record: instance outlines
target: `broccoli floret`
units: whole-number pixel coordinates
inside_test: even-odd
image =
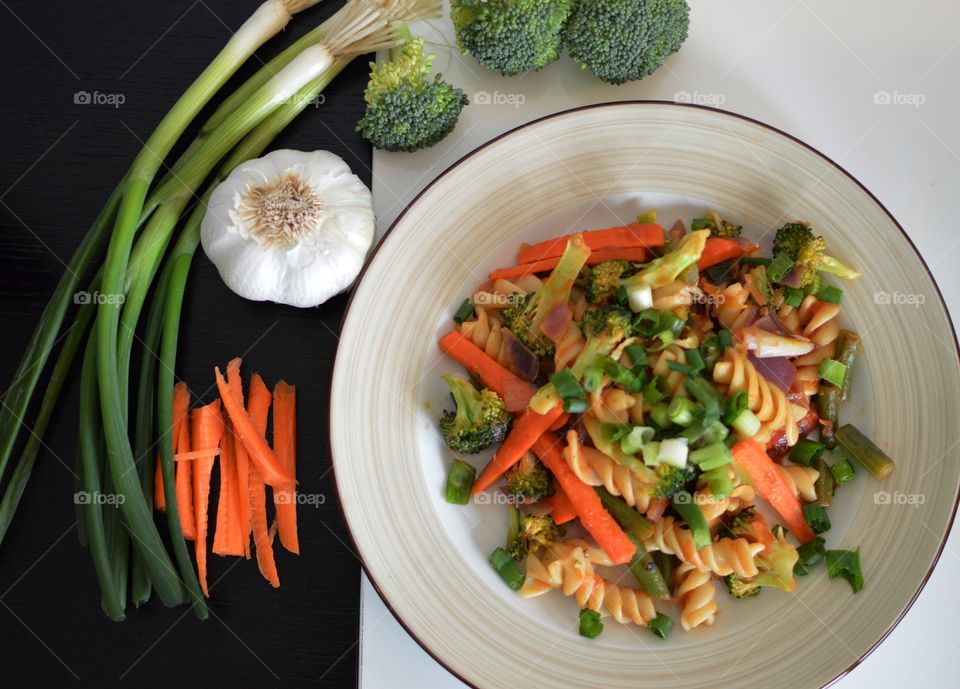
[[[685,0],[580,0],[571,16],[566,31],[566,39],[571,57],[584,68],[588,68],[600,79],[613,85],[643,78],[657,69],[667,57],[678,50],[686,38],[689,24],[689,7]]]
[[[558,59],[561,51],[563,29],[572,10],[572,0],[451,0],[451,19],[456,32],[457,43],[464,54],[472,55],[481,65],[505,75],[512,75],[538,70]]]
[[[777,230],[773,244],[773,253],[778,254],[782,253],[795,260],[803,247],[808,241],[814,238],[813,231],[807,223],[795,222],[793,223],[787,223]]]
[[[817,272],[820,268],[824,257],[826,246],[825,240],[819,236],[815,236],[810,226],[804,223],[796,222],[786,224],[777,230],[773,246],[774,254],[785,254],[794,261],[794,265],[789,274],[786,283],[796,287],[806,288],[817,279]]]
[[[665,497],[671,497],[680,490],[684,488],[685,484],[695,477],[695,470],[690,466],[680,468],[664,464],[659,464],[654,470],[658,478],[658,482],[654,492],[654,497],[658,498]]]
[[[725,578],[728,589],[733,597],[740,598],[756,595],[762,587],[771,587],[790,592],[795,589],[794,574],[794,567],[799,559],[796,547],[786,541],[783,529],[774,527],[774,540],[757,556],[755,561],[760,573],[756,576],[746,580],[733,574]]]
[[[584,334],[588,337],[598,337],[605,333],[623,337],[631,333],[632,325],[632,316],[630,311],[618,305],[609,304],[593,309],[589,309],[584,312],[579,325]]]
[[[744,598],[757,595],[760,591],[760,586],[753,580],[742,578],[734,573],[725,577],[724,581],[731,595],[736,598]]]
[[[502,399],[493,391],[486,389],[479,391],[467,380],[459,376],[450,375],[442,377],[450,388],[457,411],[445,411],[440,420],[440,428],[445,443],[451,450],[471,454],[479,452],[494,443],[502,441],[509,431],[512,417],[506,410]]]
[[[586,293],[587,302],[598,304],[615,297],[620,287],[620,280],[632,267],[630,263],[624,260],[615,259],[602,262],[592,268],[587,280]]]
[[[544,466],[528,451],[512,469],[507,472],[506,477],[510,492],[519,497],[531,502],[537,501],[552,492],[550,484],[550,476]]]
[[[442,80],[439,75],[428,77],[435,56],[424,54],[424,40],[419,38],[411,38],[390,52],[390,61],[377,65],[372,63],[370,77],[364,96],[367,103],[366,112],[357,125],[357,131],[377,148],[390,151],[405,151],[410,152],[435,145],[454,130],[463,107],[470,103],[467,95],[460,89]]]
[[[754,534],[752,525],[757,516],[756,506],[750,505],[735,515],[726,527],[733,538],[753,538]]]
[[[724,220],[714,211],[708,211],[706,217],[692,220],[692,230],[710,229],[710,237],[736,237],[741,236],[742,226],[734,224]]]
[[[522,299],[516,299],[505,309],[501,313],[501,317],[506,326],[520,341],[526,347],[538,357],[545,357],[552,356],[554,351],[554,343],[541,333],[535,334],[532,325],[536,314],[537,304],[532,294],[528,294]]]
[[[529,553],[536,554],[539,550],[553,546],[565,533],[563,527],[557,525],[549,515],[539,516],[523,513],[511,506],[507,545],[506,550],[514,560],[520,561]]]

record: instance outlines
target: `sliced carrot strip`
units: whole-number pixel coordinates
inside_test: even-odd
[[[221,454],[220,448],[207,448],[200,450],[191,450],[187,452],[177,453],[173,456],[175,461],[187,461],[206,458],[215,457]]]
[[[193,469],[191,463],[187,462],[175,463],[175,489],[177,500],[177,507],[180,519],[182,532],[186,540],[196,540],[197,533],[193,497]],[[178,433],[175,445],[175,452],[189,452],[191,447],[191,434],[189,413],[185,413],[178,426]]]
[[[587,259],[587,265],[595,265],[610,260],[624,260],[632,262],[644,262],[647,257],[647,249],[643,247],[611,247],[593,251]],[[489,274],[490,280],[503,279],[515,279],[530,274],[551,271],[559,264],[560,256],[538,261],[495,270]]]
[[[220,463],[220,488],[218,498],[216,524],[212,549],[214,553],[223,556],[243,556],[244,550],[240,527],[238,497],[237,488],[235,438],[228,419],[225,419],[223,437],[221,442]]]
[[[452,331],[439,340],[440,349],[463,366],[473,375],[477,376],[484,385],[504,398],[507,411],[523,411],[536,390],[534,386],[512,373],[457,331]],[[521,394],[525,389],[530,395]],[[506,404],[509,397],[510,405]]]
[[[252,530],[257,562],[262,575],[275,587],[279,587],[280,583],[275,561],[267,519],[265,485],[256,463],[252,461],[249,465],[248,490],[250,499]],[[248,405],[249,417],[253,430],[262,437],[266,435],[269,411],[271,405],[272,397],[269,391],[258,374],[251,376]]]
[[[561,453],[562,441],[552,433],[547,432],[536,439],[532,448],[560,485],[579,516],[580,522],[601,548],[615,564],[628,563],[636,552],[636,547],[614,519],[604,508],[599,497],[593,488],[582,482],[570,468]]]
[[[233,444],[236,470],[236,480],[238,515],[238,527],[245,557],[250,560],[251,511],[249,492],[249,456],[246,449],[241,442],[237,441],[234,433]],[[243,387],[240,372],[241,358],[236,358],[227,364],[227,379],[229,387],[235,398],[243,405],[244,401]],[[229,430],[233,433],[232,425]]]
[[[283,467],[296,478],[296,394],[295,387],[281,381],[276,384],[273,392],[274,412],[274,423],[273,434],[274,450]],[[297,524],[295,482],[274,488],[273,494],[280,544],[289,551],[299,555]]]
[[[658,224],[644,224],[633,223],[623,226],[581,232],[585,243],[592,250],[614,247],[618,248],[641,247],[656,247],[663,246],[665,240],[663,228]],[[530,263],[562,255],[567,243],[574,235],[570,234],[544,241],[522,249],[516,258],[519,264]]]
[[[550,509],[549,513],[556,524],[562,524],[570,521],[576,518],[577,514],[576,510],[566,494],[558,482],[554,478],[553,483],[554,494],[544,498],[541,502]]]
[[[769,502],[785,521],[788,528],[802,544],[810,541],[816,536],[804,519],[800,502],[779,470],[762,445],[751,439],[744,439],[735,444],[732,449],[734,460],[746,469],[757,491]]]
[[[542,415],[528,409],[514,421],[511,431],[490,461],[477,478],[472,491],[474,495],[488,489],[509,469],[519,461],[522,457],[547,430],[564,413],[561,405],[557,405]]]
[[[162,470],[159,455],[158,453],[155,465],[154,490],[154,504],[156,509],[162,513],[166,513],[166,507],[165,496],[162,477]]]
[[[271,486],[281,485],[290,482],[294,479],[282,468],[272,450],[267,443],[263,435],[256,432],[241,403],[232,393],[218,367],[215,370],[217,385],[226,410],[235,433],[248,452],[251,459],[256,466],[264,481]]]
[[[570,417],[569,413],[565,413],[560,415],[554,423],[550,426],[548,430],[552,431],[556,431],[562,428],[568,422]]]
[[[207,580],[207,550],[208,508],[211,476],[216,457],[211,448],[218,448],[222,438],[223,426],[220,400],[216,400],[212,403],[195,409],[191,412],[191,441],[193,446],[204,448],[211,453],[204,457],[198,457],[191,462],[193,469],[193,492],[196,526],[196,533],[195,551],[199,581],[205,596],[209,596]]]
[[[697,264],[699,270],[703,270],[728,260],[739,258],[755,251],[760,247],[753,245],[745,248],[738,242],[728,238],[718,237],[712,237],[707,239],[704,249]]]

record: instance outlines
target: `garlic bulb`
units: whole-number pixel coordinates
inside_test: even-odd
[[[212,193],[201,228],[201,240],[206,255],[214,263],[226,285],[239,296],[258,301],[267,300],[299,307],[317,306],[350,286],[360,271],[374,238],[375,222],[370,191],[339,156],[326,151],[304,152],[289,150],[277,150],[263,157],[239,165]]]

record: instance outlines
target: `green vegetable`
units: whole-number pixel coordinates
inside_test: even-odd
[[[680,468],[664,464],[660,464],[655,467],[654,471],[658,479],[658,482],[654,490],[654,497],[660,498],[662,497],[673,498],[689,482],[694,478],[696,471],[690,466]]]
[[[479,391],[466,379],[454,374],[442,377],[449,387],[456,406],[456,411],[445,411],[441,417],[439,425],[444,442],[451,450],[471,454],[479,452],[494,443],[504,440],[510,428],[512,417],[504,408],[503,400],[493,391],[486,389]]]
[[[588,401],[584,398],[565,398],[562,405],[564,411],[571,414],[581,414],[586,412],[589,408]]]
[[[744,579],[734,574],[728,576],[725,581],[732,595],[739,598],[756,595],[761,587],[771,587],[790,592],[793,588],[793,582],[794,570],[799,559],[798,551],[793,545],[787,542],[782,528],[774,527],[774,540],[767,549],[757,556],[755,561],[760,573],[751,579]]]
[[[810,503],[803,505],[802,511],[804,518],[807,523],[813,530],[817,534],[825,532],[831,528],[831,524],[827,514],[823,507],[817,503]]]
[[[846,367],[841,363],[832,359],[826,358],[819,363],[818,374],[820,378],[842,389],[846,373]]]
[[[456,125],[462,110],[469,102],[467,95],[460,89],[442,80],[439,75],[428,77],[435,55],[424,53],[424,42],[422,38],[412,38],[406,29],[406,42],[391,49],[389,61],[371,65],[370,78],[364,94],[367,105],[364,117],[357,123],[357,131],[377,148],[389,151],[413,151],[433,146],[452,132]]]
[[[820,428],[820,439],[825,446],[831,449],[836,447],[836,431],[839,426],[839,408],[842,394],[840,389],[831,384],[822,385],[817,396],[818,412],[821,421]]]
[[[585,394],[584,390],[574,373],[569,369],[564,369],[553,374],[550,380],[560,397],[564,399],[575,398],[583,398]]]
[[[760,593],[760,587],[755,584],[749,579],[742,578],[736,574],[731,574],[724,577],[724,582],[728,588],[728,592],[735,598],[740,599],[754,596]]]
[[[632,288],[646,286],[653,289],[670,283],[691,266],[696,264],[702,253],[709,235],[708,231],[703,230],[686,234],[675,248],[661,257],[648,262],[642,269],[633,275],[621,281],[628,291]],[[588,0],[586,5],[597,0]]]
[[[853,465],[845,452],[842,457],[829,468],[837,485],[842,485],[854,479],[856,472]]]
[[[513,506],[509,506],[510,515],[506,551],[516,562],[522,560],[530,553],[537,554],[541,549],[552,547],[564,534],[564,528],[557,525],[549,515],[539,516],[524,513]]]
[[[590,69],[601,80],[614,84],[640,79],[654,72],[670,55],[678,50],[686,38],[689,24],[689,8],[685,0],[580,0],[574,10],[566,29],[566,39],[570,55],[581,67]]]
[[[825,554],[828,575],[831,579],[841,576],[849,582],[855,594],[863,588],[864,581],[860,557],[860,548],[853,551],[843,550],[827,550]]]
[[[453,319],[457,324],[461,324],[471,317],[475,311],[475,307],[471,300],[467,297],[454,314]]]
[[[457,457],[452,463],[448,472],[445,491],[445,499],[448,504],[464,505],[469,502],[472,488],[476,477],[476,470],[474,466]]]
[[[585,295],[588,302],[596,304],[601,304],[615,297],[621,286],[621,278],[632,269],[631,263],[623,260],[609,260],[598,264],[591,269],[587,281]]]
[[[669,404],[667,412],[668,419],[674,424],[685,427],[690,425],[693,421],[693,413],[696,408],[696,404],[688,398],[682,397],[675,397]]]
[[[815,482],[815,488],[817,500],[817,504],[823,507],[829,507],[832,503],[832,498],[835,491],[835,482],[829,466],[826,461],[821,457],[817,461],[815,466],[818,472],[818,477]]]
[[[794,265],[794,261],[790,257],[782,253],[775,255],[767,268],[767,275],[772,282],[780,282]]]
[[[773,246],[774,254],[783,253],[794,261],[795,265],[792,270],[797,276],[796,286],[812,289],[809,293],[816,293],[820,291],[819,279],[817,275],[818,270],[839,275],[848,279],[859,277],[859,273],[849,268],[830,256],[825,256],[826,244],[822,237],[815,236],[809,224],[798,222],[786,224],[777,230]]]
[[[502,548],[496,548],[490,556],[489,561],[493,568],[503,580],[512,590],[517,591],[522,587],[524,580],[524,575],[509,554]]]
[[[549,473],[539,461],[530,453],[525,453],[519,462],[506,473],[506,478],[510,492],[516,496],[532,502],[539,500],[552,492]]]
[[[824,286],[817,293],[817,298],[823,301],[835,304],[840,304],[842,300],[844,293],[842,289],[832,286]]]
[[[649,413],[652,420],[659,428],[664,429],[671,425],[671,422],[669,416],[669,405],[660,401],[659,403],[654,404]]]
[[[704,229],[711,230],[711,237],[723,237],[728,238],[741,236],[742,226],[731,223],[721,219],[718,213],[711,211],[707,213],[706,217],[693,219],[691,223],[691,229],[695,231]]]
[[[784,303],[793,308],[799,308],[804,296],[804,293],[802,289],[790,287],[784,287]]]
[[[733,489],[733,481],[730,477],[728,468],[722,465],[721,467],[705,471],[700,476],[707,481],[708,487],[717,500],[722,500],[729,496]]]
[[[655,429],[644,426],[635,426],[630,429],[630,432],[621,439],[621,449],[624,453],[631,454],[635,454],[642,451],[646,446],[650,444],[655,435]]]
[[[628,564],[628,568],[642,589],[654,600],[666,599],[670,597],[669,588],[664,577],[651,556],[639,540],[631,534],[630,537],[637,549],[635,553]]]
[[[853,368],[858,355],[861,342],[860,336],[852,332],[844,330],[840,334],[837,339],[836,359],[845,366],[845,374],[841,391],[840,401],[848,401],[851,389]]]
[[[845,450],[864,466],[875,478],[882,480],[894,470],[895,466],[894,461],[852,424],[846,424],[837,431],[837,439],[841,447]]]
[[[603,486],[599,486],[595,489],[604,507],[624,529],[628,534],[641,543],[652,535],[654,528],[651,522],[636,510],[628,505],[622,498],[611,495]]]
[[[821,537],[817,536],[812,540],[802,545],[797,548],[798,560],[794,568],[794,574],[797,576],[804,576],[808,574],[809,568],[821,561],[825,556],[825,540]]]
[[[694,548],[698,551],[709,546],[711,541],[711,537],[709,527],[700,507],[694,502],[692,496],[687,491],[679,491],[673,498],[673,507],[687,524],[691,532]]]
[[[598,637],[603,631],[604,625],[598,612],[590,609],[581,609],[579,615],[579,634],[584,637],[592,639]]]
[[[464,54],[472,55],[481,65],[505,75],[513,75],[538,70],[558,59],[562,46],[562,33],[572,8],[571,0],[451,0],[451,19],[456,32],[457,44]]]
[[[822,455],[825,449],[825,445],[821,443],[804,438],[799,440],[789,454],[790,461],[796,464],[808,467],[813,465]]]
[[[649,622],[648,627],[652,632],[662,639],[666,639],[669,635],[674,625],[674,620],[670,617],[662,613],[658,612],[657,616]]]
[[[708,471],[725,467],[733,462],[733,457],[729,448],[723,442],[717,442],[689,452],[689,460],[693,463],[699,466],[702,471]]]

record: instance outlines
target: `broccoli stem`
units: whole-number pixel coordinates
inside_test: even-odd
[[[673,281],[682,273],[698,261],[706,245],[706,241],[710,234],[710,230],[701,230],[687,233],[675,249],[661,257],[648,263],[646,267],[634,275],[624,280],[622,284],[626,288],[647,286],[653,289],[663,286]]]

